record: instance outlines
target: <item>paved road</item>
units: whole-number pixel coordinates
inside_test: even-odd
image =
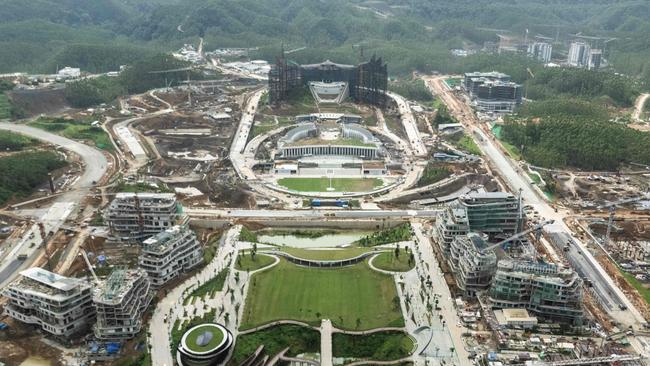
[[[292,219],[319,219],[328,217],[339,219],[369,219],[392,218],[431,218],[436,216],[441,210],[257,210],[235,209],[211,209],[187,208],[184,210],[191,218],[202,219],[215,219],[219,218],[226,219],[247,218]]]
[[[0,129],[23,134],[61,147],[78,155],[82,160],[84,169],[78,180],[71,186],[71,190],[57,197],[47,213],[43,215],[40,221],[44,224],[46,233],[51,231],[55,233],[85,196],[86,197],[96,182],[100,181],[107,169],[108,163],[103,153],[94,148],[79,142],[35,128],[20,124],[0,122]],[[35,258],[43,239],[35,223],[30,229],[26,231],[23,237],[10,245],[9,253],[0,260],[0,289],[13,279],[20,270],[28,267]],[[16,257],[21,254],[28,255],[28,260],[19,263]]]
[[[420,133],[417,127],[417,123],[412,113],[412,111],[407,101],[402,96],[388,91],[386,94],[395,101],[398,106],[402,119],[403,124],[410,143],[412,147],[413,151],[416,156],[427,156],[427,150],[421,138]]]
[[[633,113],[633,119],[636,121],[641,122],[643,121],[641,117],[643,112],[643,111],[648,108],[644,108],[644,107],[647,103],[648,98],[650,97],[650,93],[646,93],[641,95],[637,98],[635,105],[635,109]]]
[[[598,282],[597,287],[603,289],[602,294],[609,302],[617,298],[626,306],[627,310],[610,312],[611,316],[624,326],[633,326],[638,329],[645,321],[639,312],[613,281],[584,244],[574,237],[563,220],[572,213],[565,210],[555,210],[541,195],[527,178],[527,174],[518,166],[508,159],[488,134],[479,128],[480,124],[469,107],[457,99],[455,95],[442,83],[443,77],[426,80],[427,84],[435,93],[441,97],[450,110],[465,126],[466,131],[470,133],[487,158],[512,191],[521,193],[525,203],[532,206],[539,212],[541,217],[555,220],[554,224],[545,226],[544,231],[551,235],[562,235],[568,237],[575,243],[576,253],[584,257],[588,263],[584,268],[580,267],[578,271],[583,270],[585,275],[594,283]],[[582,260],[575,263],[583,263]]]

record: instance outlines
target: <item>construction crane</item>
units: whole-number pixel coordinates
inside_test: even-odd
[[[82,248],[80,248],[80,251],[94,280],[95,284],[99,283],[99,280],[88,258],[86,251]]]
[[[599,209],[609,208],[609,214],[607,223],[606,236],[605,234],[604,244],[611,245],[611,234],[616,208],[616,206],[623,204],[628,203],[636,202],[641,200],[650,198],[650,193],[646,193],[645,195],[624,199],[606,204],[604,205],[598,206],[598,210]]]
[[[528,229],[518,233],[512,236],[497,243],[481,249],[481,253],[483,253],[503,245],[507,243],[527,235],[534,231],[540,231],[545,226],[554,223],[554,220],[547,220]]]

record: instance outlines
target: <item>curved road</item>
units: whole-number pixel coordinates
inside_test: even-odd
[[[643,113],[644,109],[644,106],[648,103],[647,101],[650,96],[650,93],[644,93],[646,94],[641,94],[637,99],[635,105],[635,109],[633,113],[633,119],[637,121],[638,122],[642,122],[643,120],[641,117]]]
[[[50,143],[77,154],[82,159],[84,168],[83,172],[70,191],[64,193],[57,197],[48,211],[40,220],[45,226],[47,232],[51,231],[56,232],[63,223],[89,192],[92,187],[103,177],[107,169],[108,162],[103,153],[94,148],[79,142],[35,128],[25,125],[4,122],[0,122],[0,130],[6,130],[21,134]],[[26,231],[22,238],[8,248],[9,252],[0,260],[0,289],[13,279],[19,271],[29,266],[35,257],[43,240],[40,235],[38,227],[35,223],[31,228]],[[28,255],[29,260],[20,262],[17,257],[22,254]],[[32,240],[28,237],[33,233]],[[26,243],[35,244],[30,246]]]

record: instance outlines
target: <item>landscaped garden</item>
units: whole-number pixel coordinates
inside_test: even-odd
[[[323,192],[327,191],[331,184],[332,191],[343,192],[366,192],[379,187],[384,183],[380,178],[331,178],[323,177],[321,178],[283,178],[278,180],[279,185],[291,190],[305,192]]]
[[[315,325],[319,325],[322,319],[330,319],[336,327],[351,329],[369,329],[388,326],[403,326],[404,322],[399,304],[399,300],[392,276],[374,271],[364,262],[352,266],[334,269],[321,269],[301,267],[282,259],[280,263],[269,270],[253,275],[248,292],[246,305],[240,329],[246,329],[277,320],[288,319],[302,321]]]

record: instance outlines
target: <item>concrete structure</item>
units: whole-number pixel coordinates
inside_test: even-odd
[[[522,103],[522,86],[510,81],[510,75],[497,72],[481,73],[479,72],[465,73],[463,87],[468,93],[473,101],[473,105],[480,111],[489,112],[504,112],[509,113],[513,112],[516,106]]]
[[[94,291],[93,300],[97,314],[97,321],[94,327],[95,337],[102,340],[117,341],[130,339],[136,336],[142,328],[144,313],[153,296],[148,277],[145,271],[141,269],[133,270],[115,269],[104,282],[100,283]]]
[[[436,219],[433,229],[433,238],[445,255],[450,255],[451,245],[455,238],[458,236],[466,235],[469,231],[469,224],[467,216],[467,210],[457,202],[453,202],[447,206],[445,210],[440,213]]]
[[[234,338],[231,332],[221,325],[214,323],[207,323],[198,325],[188,330],[182,337],[177,349],[176,360],[179,366],[207,366],[219,364],[225,360],[234,342]]]
[[[177,225],[158,234],[144,241],[139,263],[140,267],[146,271],[153,286],[157,287],[161,286],[202,262],[203,258],[203,252],[200,244],[196,237],[195,233],[186,225]]]
[[[482,251],[489,245],[486,241],[480,234],[471,232],[463,236],[456,236],[452,243],[450,253],[449,262],[455,276],[457,285],[463,296],[468,297],[475,297],[477,293],[487,290],[490,284],[493,275],[496,270],[497,262],[496,256],[492,250]]]
[[[112,235],[122,240],[143,240],[178,224],[184,223],[185,217],[182,211],[182,207],[177,203],[175,194],[171,193],[118,193],[115,198],[108,207],[105,214],[105,219],[111,231]]]
[[[589,61],[590,46],[586,42],[576,41],[571,43],[568,55],[567,64],[571,66],[580,67],[587,66]]]
[[[593,70],[597,70],[601,67],[602,61],[602,50],[600,49],[591,49],[589,53],[588,61],[587,65],[588,69]]]
[[[65,67],[57,71],[57,77],[65,79],[77,78],[81,76],[81,71],[79,68]]]
[[[577,325],[582,324],[583,317],[582,302],[582,281],[575,271],[571,269],[552,264],[525,261],[501,260],[498,264],[494,279],[489,291],[489,298],[493,307],[502,309],[515,308],[524,308],[546,319]]]
[[[374,137],[372,133],[357,124],[341,123],[315,123],[309,122],[300,125],[288,131],[278,142],[279,152],[280,157],[287,159],[294,159],[306,156],[321,155],[330,155],[360,157],[366,159],[375,159],[381,156],[379,140]]]
[[[513,235],[521,230],[523,222],[523,215],[520,198],[509,193],[503,192],[471,192],[462,196],[458,200],[459,204],[466,209],[470,231],[485,233],[492,237],[497,236],[504,238]]]
[[[528,46],[528,56],[532,57],[544,63],[550,62],[552,54],[552,44],[545,42],[534,42]]]
[[[529,315],[528,311],[524,309],[505,309],[501,310],[494,310],[495,317],[500,326],[509,327],[528,329],[532,328],[537,326],[538,322],[537,318]]]
[[[313,97],[319,104],[324,103],[332,103],[339,104],[349,97],[349,90],[347,82],[315,82],[315,81],[308,84]]]
[[[66,338],[82,332],[87,329],[96,315],[92,303],[91,285],[83,280],[61,276],[38,267],[33,267],[20,272],[21,277],[13,282],[4,290],[3,294],[9,300],[5,307],[4,314],[9,316],[19,321],[40,326],[42,330],[56,336]]]

